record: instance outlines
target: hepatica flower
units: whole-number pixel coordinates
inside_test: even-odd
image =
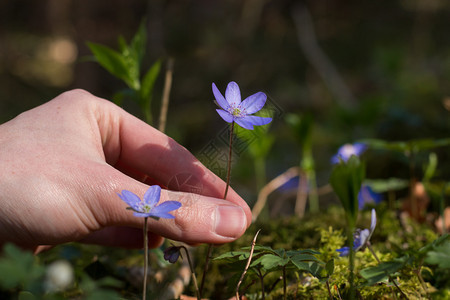
[[[164,251],[164,259],[169,262],[173,264],[174,263],[177,261],[181,254],[180,249],[181,251],[181,247],[177,246],[173,246],[166,248]]]
[[[363,184],[358,194],[358,204],[359,210],[361,210],[368,204],[379,204],[382,200],[382,195],[375,192],[367,185]]]
[[[212,89],[216,100],[221,109],[217,109],[218,114],[228,123],[236,122],[237,124],[246,129],[253,130],[253,126],[265,125],[271,122],[273,118],[255,116],[250,115],[261,110],[266,101],[267,97],[263,92],[256,93],[248,97],[243,101],[241,103],[241,96],[239,87],[236,82],[230,82],[227,87],[225,93],[225,97],[223,96],[214,83],[212,83]]]
[[[376,225],[376,213],[375,209],[372,209],[371,216],[371,222],[370,229],[356,229],[356,230],[353,235],[353,250],[356,252],[364,248],[368,243],[375,229]],[[350,251],[350,247],[344,247],[336,250],[336,251],[340,252],[340,256],[345,256],[349,255]]]
[[[167,201],[158,205],[157,205],[160,199],[161,188],[157,185],[154,185],[149,187],[149,188],[144,195],[143,200],[142,200],[135,194],[127,190],[123,190],[121,194],[117,194],[123,201],[127,203],[134,212],[134,216],[141,217],[151,217],[155,219],[163,218],[170,219],[176,218],[168,212],[170,212],[177,209],[181,207],[181,203],[177,201]]]
[[[347,162],[352,155],[358,156],[358,157],[367,149],[367,145],[363,143],[356,143],[352,144],[345,144],[339,148],[336,154],[332,157],[331,161],[334,165],[335,164],[339,163],[341,159],[345,162]]]

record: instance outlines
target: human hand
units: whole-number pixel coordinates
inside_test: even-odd
[[[170,186],[181,191],[162,190],[160,202],[174,200],[182,203],[182,207],[172,213],[176,219],[149,220],[149,247],[159,246],[164,237],[192,244],[203,243],[223,243],[232,241],[242,235],[251,222],[251,212],[245,201],[230,189],[226,200],[221,200],[226,184],[199,162],[190,152],[162,133],[129,114],[110,102],[96,97],[82,90],[74,90],[62,94],[51,101],[27,112],[0,126],[0,200],[0,244],[10,241],[28,248],[36,248],[40,245],[53,245],[73,241],[123,247],[142,247],[143,239],[142,234],[143,218],[134,217],[117,194],[125,188],[142,197],[150,184],[159,184],[165,187]],[[190,186],[178,182],[189,177],[191,185],[198,187],[198,194],[189,193]]]

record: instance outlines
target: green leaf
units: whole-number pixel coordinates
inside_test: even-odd
[[[342,161],[334,166],[330,178],[330,183],[341,202],[347,215],[348,221],[350,222],[349,226],[352,227],[355,225],[358,211],[358,194],[365,175],[365,167],[363,163],[362,164],[357,156],[352,155],[347,162]]]
[[[215,258],[212,260],[221,260],[225,259],[236,258],[239,260],[241,260],[248,259],[249,255],[249,252],[245,251],[232,251],[230,252],[226,252]]]
[[[371,180],[367,180],[369,179],[364,180],[364,184],[368,185],[374,192],[378,193],[382,193],[390,191],[400,190],[408,187],[409,185],[409,181],[407,180],[402,179],[398,178],[388,178],[390,179]]]
[[[328,277],[330,277],[334,272],[335,265],[334,264],[334,259],[332,259],[328,261],[325,266],[325,269],[327,273]]]
[[[286,251],[286,255],[289,257],[292,257],[301,254],[318,255],[322,253],[316,250],[308,249],[303,249],[301,250],[290,250]]]
[[[140,97],[142,102],[140,103],[144,103],[147,102],[149,106],[151,102],[152,94],[154,85],[157,78],[160,72],[161,65],[161,61],[157,60],[151,67],[144,76],[142,80],[141,85]]]
[[[366,139],[359,141],[366,144],[371,148],[374,149],[384,150],[388,150],[402,152],[409,150],[409,147],[407,143],[402,141],[398,142],[388,142],[383,140],[377,139]]]
[[[127,43],[126,42],[125,38],[121,35],[119,35],[118,40],[118,41],[120,52],[123,56],[125,56],[129,55],[129,48]]]
[[[131,88],[135,90],[139,88],[139,83],[138,78],[133,78],[132,72],[129,68],[129,64],[125,58],[122,54],[106,46],[100,44],[92,43],[88,42],[87,44],[91,51],[94,55],[98,63],[113,75],[122,80]]]
[[[106,299],[111,300],[122,300],[123,298],[116,292],[111,290],[99,289],[94,291],[85,297],[84,299],[89,300],[102,300]]]
[[[265,254],[252,262],[251,266],[253,267],[258,265],[259,263],[266,270],[270,270],[278,268],[278,267],[287,265],[290,261],[289,258],[283,258],[279,256],[271,254]]]
[[[436,246],[434,250],[428,252],[425,262],[429,264],[434,264],[438,265],[439,268],[446,269],[450,269],[450,240],[446,240],[442,245]]]
[[[383,262],[378,265],[374,267],[367,268],[360,271],[361,276],[367,280],[367,285],[372,285],[381,281],[386,280],[389,276],[393,274],[403,267],[410,258],[406,256],[401,258],[386,262]]]
[[[259,126],[255,126],[253,130],[248,130],[236,125],[235,130],[236,136],[241,140],[245,142],[248,148],[249,154],[254,158],[266,158],[275,141],[275,137],[273,135],[267,134],[271,124],[270,123],[265,125]],[[264,110],[257,115],[265,117],[272,117],[272,114],[268,110]]]
[[[432,152],[434,153],[430,153],[429,158],[429,163],[425,166],[424,171],[423,181],[425,182],[430,181],[433,176],[434,176],[438,163],[438,158],[436,154],[437,153]]]
[[[315,256],[308,254],[298,254],[296,255],[291,257],[292,260],[303,261],[312,261],[319,262],[319,261]]]
[[[437,247],[449,241],[450,241],[450,235],[446,233],[442,235],[429,244],[423,247],[419,250],[419,252],[422,256],[426,255],[429,251],[436,249],[436,247]]]
[[[37,297],[30,292],[26,291],[21,291],[18,296],[18,300],[34,300],[38,299]]]
[[[0,287],[7,289],[16,288],[18,287],[30,290],[35,288],[36,284],[45,272],[44,267],[40,266],[35,263],[35,258],[31,252],[21,250],[20,248],[8,243],[3,247],[3,254],[0,258],[0,274],[8,274],[8,276],[0,276]]]
[[[430,139],[419,139],[407,141],[389,142],[383,140],[375,139],[367,139],[360,141],[366,144],[370,147],[374,149],[388,150],[406,153],[411,152],[417,152],[432,149],[437,147],[446,146],[450,145],[450,138],[443,139],[434,140]]]
[[[291,260],[291,261],[293,264],[298,270],[310,272],[310,263],[308,262],[303,261],[299,261],[292,259]]]
[[[271,253],[277,255],[278,255],[278,252],[270,247],[269,246],[255,245],[254,250],[254,252],[259,253],[257,252],[264,253]],[[242,248],[243,250],[246,249],[250,250],[252,248],[248,246]]]
[[[318,263],[314,262],[309,264],[309,269],[308,271],[315,277],[320,279],[324,277],[323,274],[324,268]]]
[[[145,53],[146,48],[147,36],[146,26],[146,22],[147,21],[143,20],[140,25],[130,44],[130,53],[131,51],[133,57],[139,66],[141,64]]]

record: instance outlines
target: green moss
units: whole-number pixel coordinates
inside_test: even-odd
[[[308,249],[314,249],[320,252],[318,258],[324,262],[334,259],[334,272],[328,279],[332,296],[337,299],[346,297],[349,290],[348,278],[349,274],[348,258],[339,256],[335,250],[344,246],[346,241],[343,218],[343,211],[339,208],[330,208],[325,214],[311,215],[301,220],[295,217],[272,219],[268,222],[260,221],[252,225],[244,236],[234,243],[215,248],[214,256],[230,251],[250,246],[254,234],[257,230],[262,229],[256,244],[273,247],[274,249],[283,248],[287,250]],[[436,283],[435,272],[444,278],[445,273],[432,266],[424,266],[423,271],[427,292],[422,286],[417,276],[418,262],[415,257],[417,251],[438,237],[427,224],[420,224],[407,220],[407,224],[402,224],[393,211],[382,206],[377,208],[378,222],[375,232],[371,239],[374,251],[382,263],[407,255],[411,256],[407,264],[390,277],[396,280],[404,293],[411,299],[427,298],[429,294],[436,293],[436,297],[444,298],[449,287],[444,280],[438,288],[431,284]],[[365,249],[356,253],[355,280],[358,295],[365,299],[392,299],[395,292],[396,297],[400,297],[398,290],[387,280],[371,285],[359,274],[361,270],[379,265],[369,250]],[[307,273],[302,273],[291,271],[287,273],[288,291],[287,299],[324,299],[329,297],[328,290],[324,279],[320,280]],[[226,264],[213,262],[212,269],[208,274],[206,294],[213,299],[225,299],[230,297],[233,293],[235,286],[228,287],[232,273]],[[263,279],[266,292],[266,299],[282,299],[283,293],[282,281],[280,280],[281,272],[273,272]],[[370,220],[370,211],[362,211],[356,227],[363,228],[368,227]],[[261,288],[259,282],[255,282],[247,291],[247,296],[260,294]],[[196,253],[196,262],[202,266],[203,258],[206,250],[199,247]],[[242,286],[252,283],[247,277]]]

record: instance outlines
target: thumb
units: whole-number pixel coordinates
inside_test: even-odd
[[[176,192],[162,189],[159,205],[167,201],[177,201],[181,203],[181,207],[169,213],[176,217],[172,219],[162,219],[156,220],[152,218],[148,218],[148,230],[153,233],[171,239],[191,244],[204,243],[210,243],[219,244],[233,241],[241,236],[248,226],[246,213],[241,206],[229,201],[187,192]],[[137,228],[143,228],[144,218],[135,216],[131,210],[127,210],[128,205],[118,197],[123,188],[132,192],[142,199],[149,186],[133,179],[110,167],[122,178],[113,185],[110,180],[108,186],[114,188],[105,193],[105,188],[98,189],[98,198],[103,216],[96,216],[96,220],[103,219],[106,226],[121,226]],[[100,210],[92,210],[96,213]]]

